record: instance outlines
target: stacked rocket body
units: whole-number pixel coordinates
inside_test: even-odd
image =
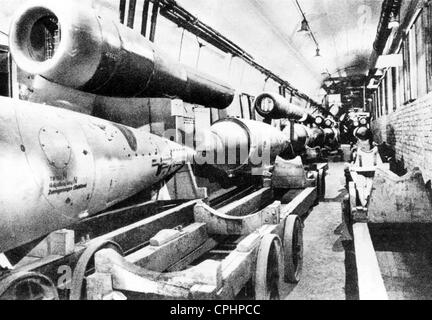
[[[140,34],[118,22],[102,16],[83,1],[33,0],[17,10],[12,20],[9,39],[10,49],[13,58],[19,68],[36,76],[29,94],[28,101],[44,103],[103,117],[108,120],[115,121],[130,112],[129,107],[135,100],[143,98],[177,98],[189,103],[220,109],[228,107],[234,99],[234,89],[221,81],[199,71],[177,62],[169,57],[154,44]],[[107,114],[105,109],[109,109],[111,114]]]
[[[0,98],[0,148],[2,152],[0,159],[0,252],[4,252],[42,237],[55,230],[67,227],[83,218],[97,213],[165,179],[174,173],[193,157],[193,151],[168,140],[141,130],[131,128],[86,115],[58,108],[6,98]]]
[[[0,145],[2,152],[0,159],[0,252],[5,252],[38,239],[55,230],[67,227],[83,218],[100,212],[119,202],[168,178],[193,157],[194,151],[175,143],[144,131],[115,123],[117,119],[130,117],[132,99],[155,97],[179,98],[186,102],[217,108],[225,108],[233,101],[234,90],[219,81],[170,59],[144,37],[120,23],[102,17],[84,1],[35,0],[29,2],[16,11],[11,24],[9,40],[12,57],[20,69],[36,76],[35,81],[42,85],[29,100],[37,103],[0,98]],[[109,109],[113,112],[104,119],[89,116],[96,106]],[[42,105],[43,103],[81,112],[77,112]]]
[[[251,120],[232,118],[227,118],[214,123],[197,147],[195,159],[195,164],[202,165],[209,165],[225,173],[230,177],[246,173],[251,175],[253,169],[264,169],[274,164],[276,157],[285,153],[290,147],[289,137],[276,128],[262,122]]]
[[[318,147],[323,147],[337,140],[338,134],[337,128],[329,127],[322,128],[317,124],[316,118],[324,122],[320,117],[314,118],[303,108],[293,105],[283,97],[277,94],[263,93],[255,99],[255,110],[266,119],[288,119],[282,130],[267,123],[251,120],[232,118],[223,119],[213,124],[209,131],[204,136],[202,143],[198,144],[195,163],[199,165],[209,165],[230,177],[242,175],[265,174],[266,169],[274,165],[278,156],[286,160],[290,160],[304,153],[307,147],[313,148]],[[329,126],[328,121],[324,125]]]
[[[329,118],[324,120],[321,116],[314,117],[305,110],[305,109],[292,104],[284,97],[280,95],[266,92],[257,96],[255,103],[255,108],[258,113],[266,119],[276,120],[283,119],[287,119],[299,122],[288,126],[285,132],[292,131],[291,136],[296,138],[294,141],[299,148],[306,146],[311,148],[322,147],[334,148],[338,146],[340,133],[334,121]]]

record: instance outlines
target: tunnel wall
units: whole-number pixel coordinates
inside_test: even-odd
[[[407,169],[412,169],[417,166],[422,170],[425,182],[432,179],[432,92],[409,104],[399,106],[396,111],[380,117],[372,122],[372,127],[374,138],[377,143],[387,142],[396,152],[396,159],[404,164]]]

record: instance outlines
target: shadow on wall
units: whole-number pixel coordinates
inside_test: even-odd
[[[391,124],[387,124],[386,129],[387,138],[387,142],[394,150],[396,146],[396,136],[395,129]]]
[[[405,164],[404,155],[397,156],[396,151],[396,131],[394,127],[390,124],[386,124],[386,128],[385,133],[386,139],[383,139],[382,131],[379,121],[371,129],[373,133],[374,140],[378,145],[379,153],[383,161],[390,164],[390,170],[399,176],[404,176],[407,172]]]
[[[389,157],[388,161],[390,164],[390,170],[399,176],[406,175],[407,171],[405,164],[404,156],[397,157],[395,150],[396,148],[396,131],[393,125],[387,123],[386,128],[387,142],[383,142],[382,147],[384,153]]]
[[[381,129],[380,130],[379,125],[374,125],[376,126],[372,126],[371,129],[373,136],[373,140],[378,144],[379,144],[383,143],[383,139]]]
[[[395,158],[390,163],[390,170],[399,176],[403,176],[403,175],[407,174],[407,170],[405,164],[404,157],[402,156],[399,160]]]
[[[381,157],[384,163],[389,163],[390,165],[390,170],[394,173],[399,176],[404,176],[407,172],[407,170],[405,166],[405,161],[403,156],[402,155],[399,159],[396,157],[396,153],[394,147],[385,142],[382,143],[378,145],[378,150]]]

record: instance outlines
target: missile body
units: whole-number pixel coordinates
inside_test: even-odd
[[[329,118],[327,118],[322,125],[324,133],[324,146],[330,149],[337,149],[339,145],[340,139],[340,131],[335,121]]]
[[[301,154],[304,150],[306,145],[310,144],[310,130],[304,125],[287,121],[284,125],[282,132],[288,137],[293,149],[296,154]]]
[[[324,146],[325,135],[324,130],[319,127],[309,127],[302,124],[287,122],[284,129],[283,128],[283,133],[290,137],[290,140],[295,152],[298,154],[304,153],[305,147],[313,148],[320,147]],[[293,131],[291,134],[291,129]]]
[[[286,160],[293,159],[306,151],[306,147],[312,148],[324,145],[325,136],[323,129],[316,127],[311,128],[302,124],[286,122],[282,130],[266,123],[257,121],[233,118],[229,118],[218,121],[214,124],[204,137],[203,142],[198,144],[194,164],[210,166],[220,173],[224,173],[229,178],[245,175],[263,175],[275,162],[278,156]],[[214,175],[210,170],[206,174]]]
[[[226,173],[230,176],[234,176],[238,173],[250,172],[253,168],[264,168],[273,164],[277,156],[282,154],[290,148],[289,136],[286,135],[279,130],[265,123],[251,120],[228,118],[219,121],[215,123],[205,137],[203,143],[199,144],[197,148],[197,154],[195,158],[195,163],[199,165],[211,165]]]
[[[255,108],[258,113],[265,118],[274,120],[285,119],[301,122],[302,124],[296,123],[292,124],[287,122],[284,132],[290,136],[290,140],[294,149],[297,153],[301,153],[306,146],[312,148],[328,146],[333,146],[337,143],[339,134],[337,129],[331,124],[331,128],[324,124],[324,119],[320,116],[314,117],[308,113],[305,109],[292,104],[284,97],[280,95],[266,92],[259,95],[255,101]]]
[[[4,252],[42,237],[55,230],[68,227],[80,219],[97,213],[163,180],[178,170],[189,159],[193,158],[193,151],[168,140],[143,131],[134,129],[79,113],[43,105],[6,98],[0,98],[0,147],[2,151],[0,158],[0,252]]]
[[[366,126],[362,126],[364,125],[358,127],[353,130],[353,136],[358,139],[361,140],[365,141],[367,140],[371,140],[373,137],[372,131]]]
[[[370,115],[367,113],[345,113],[341,118],[341,123],[340,127],[343,134],[344,138],[350,142],[355,143],[357,142],[357,139],[363,140],[367,140],[372,139],[372,133],[370,129]]]
[[[355,118],[350,121],[351,125],[350,129],[351,129],[354,138],[362,140],[371,140],[373,135],[371,129],[370,131],[370,126],[368,117],[366,116],[360,116]]]
[[[36,0],[29,3],[17,11],[12,21],[10,32],[10,50],[15,61],[20,68],[27,72],[38,75],[56,84],[93,94],[114,97],[177,97],[186,102],[222,109],[230,105],[234,96],[234,90],[220,81],[186,66],[180,64],[167,57],[147,39],[131,29],[117,22],[102,18],[91,7],[79,4],[73,1]]]
[[[272,93],[265,92],[257,96],[255,103],[255,109],[262,117],[276,120],[285,118],[298,121],[307,123],[313,121],[313,117],[303,108],[297,106],[291,103],[284,97],[280,95]]]

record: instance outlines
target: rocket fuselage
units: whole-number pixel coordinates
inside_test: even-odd
[[[335,128],[323,129],[317,126],[311,127],[289,121],[285,122],[282,130],[267,123],[251,120],[232,118],[227,118],[215,122],[208,131],[204,133],[202,141],[198,141],[194,163],[198,165],[209,165],[220,172],[224,172],[228,177],[232,177],[247,174],[261,175],[274,165],[275,161],[278,156],[287,160],[292,159],[306,151],[306,147],[313,148],[326,146],[326,142],[336,141],[336,132]]]
[[[339,141],[339,132],[333,120],[328,124],[329,119],[325,120],[320,116],[315,117],[308,113],[306,109],[302,108],[291,103],[284,97],[278,94],[266,92],[257,96],[255,103],[255,108],[258,113],[266,119],[298,121],[303,124],[296,123],[292,125],[288,123],[284,132],[290,135],[292,144],[295,151],[299,152],[307,146],[311,148],[320,147],[328,147],[332,148],[336,147]]]
[[[230,105],[234,97],[234,89],[220,81],[189,67],[182,65],[163,54],[154,44],[137,32],[115,21],[102,17],[91,7],[70,1],[36,0],[29,3],[16,12],[11,24],[9,40],[12,56],[19,67],[29,73],[39,75],[52,82],[88,93],[105,96],[130,98],[135,97],[175,97],[187,102],[222,109]]]
[[[276,128],[262,122],[251,120],[232,118],[227,118],[214,123],[203,139],[202,143],[198,143],[195,163],[199,165],[210,165],[232,176],[237,174],[246,172],[250,173],[253,168],[259,169],[268,167],[274,164],[275,158],[288,150],[290,146],[289,137]]]
[[[291,103],[284,97],[278,94],[266,92],[257,96],[255,100],[255,109],[262,117],[275,120],[282,119],[287,119],[294,120],[306,123],[313,120],[311,116],[305,109]]]
[[[193,157],[193,151],[168,140],[149,133],[86,115],[57,108],[1,97],[0,102],[0,189],[0,252],[4,252],[37,239],[55,230],[67,227],[83,218],[97,213],[163,180],[181,168],[185,162]]]

